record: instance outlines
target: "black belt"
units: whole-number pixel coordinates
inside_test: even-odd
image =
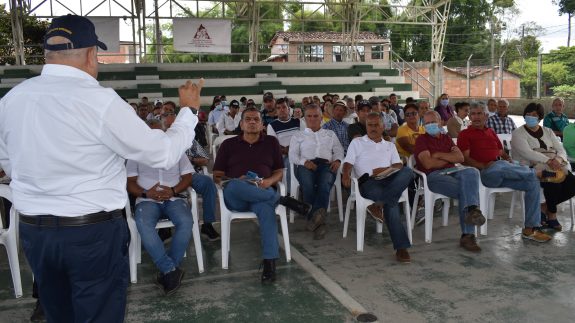
[[[49,227],[68,226],[80,226],[98,223],[122,217],[122,210],[115,210],[108,212],[103,211],[96,213],[85,215],[72,217],[68,217],[49,215],[33,215],[35,216],[20,214],[20,222],[32,225]]]

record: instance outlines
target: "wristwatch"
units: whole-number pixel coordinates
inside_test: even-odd
[[[142,199],[143,198],[147,198],[147,191],[145,188],[141,194]]]

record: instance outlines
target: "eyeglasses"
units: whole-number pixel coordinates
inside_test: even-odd
[[[407,117],[416,116],[419,114],[416,112],[409,112],[405,113],[406,118]]]
[[[174,116],[176,114],[173,112],[170,112],[162,114],[162,117]]]

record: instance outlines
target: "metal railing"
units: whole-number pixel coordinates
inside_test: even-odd
[[[418,87],[413,89],[419,91],[423,90],[429,96],[430,102],[435,102],[435,97],[433,91],[435,84],[427,77],[420,73],[416,66],[406,61],[398,54],[392,50],[391,51],[390,68],[399,70],[401,76],[407,77],[412,85],[412,88],[415,84]]]

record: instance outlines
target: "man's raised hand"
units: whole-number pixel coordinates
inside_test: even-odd
[[[200,108],[200,93],[206,81],[202,78],[197,83],[193,83],[190,79],[183,85],[179,87],[179,94],[180,106],[183,107],[187,106],[196,110]]]

